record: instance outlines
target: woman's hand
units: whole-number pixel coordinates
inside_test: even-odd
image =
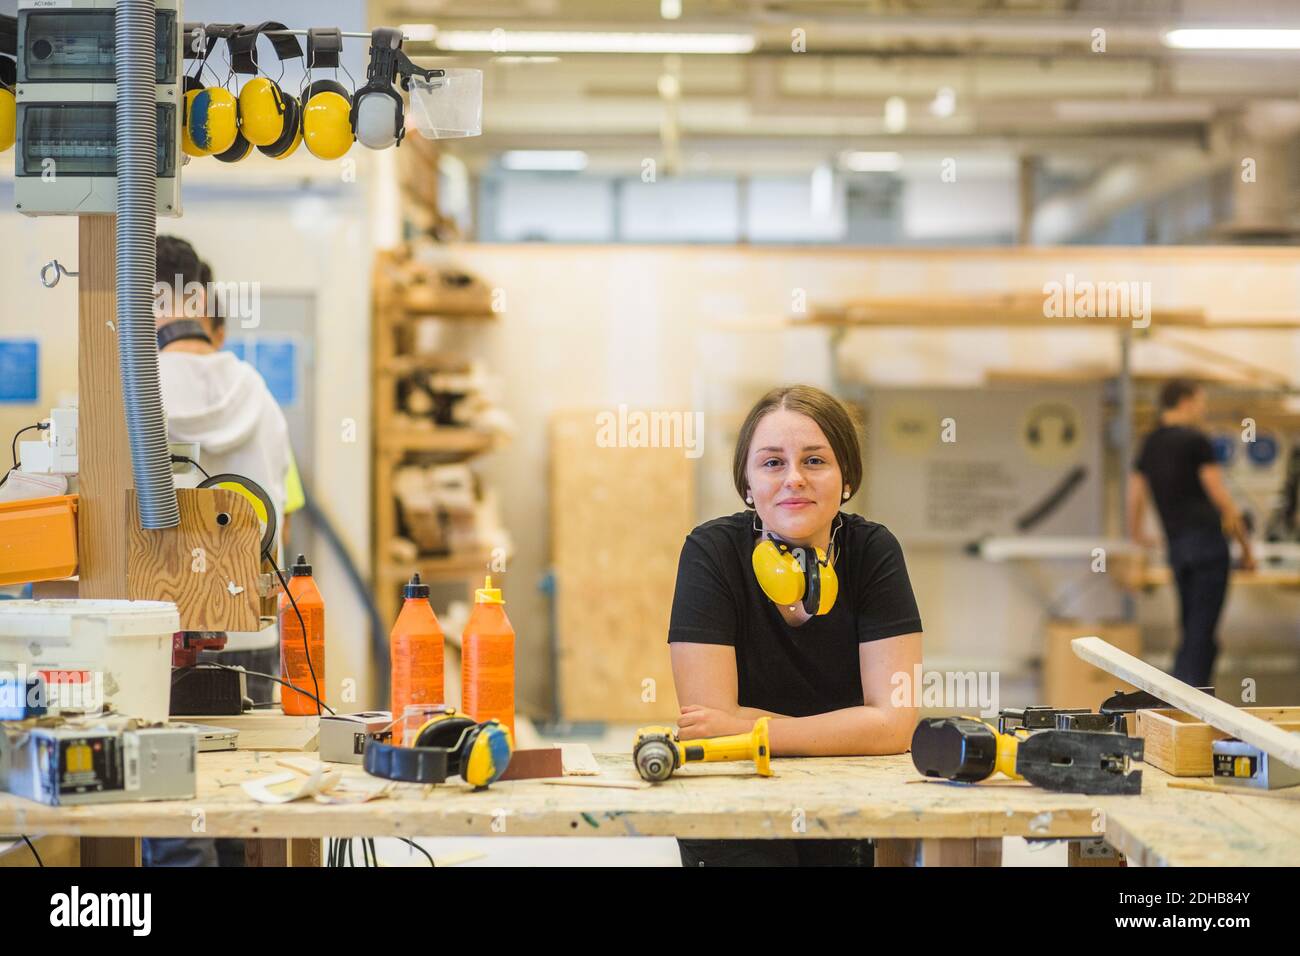
[[[755,722],[729,711],[698,705],[687,705],[682,707],[678,723],[680,739],[686,740],[749,732]]]

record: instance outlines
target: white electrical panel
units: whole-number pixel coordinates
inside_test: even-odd
[[[18,0],[17,131],[15,158],[15,208],[32,216],[116,212],[116,86],[114,80],[115,47],[114,28],[116,0]],[[157,215],[180,216],[182,80],[183,66],[180,0],[156,0],[157,71],[155,97],[158,113]]]

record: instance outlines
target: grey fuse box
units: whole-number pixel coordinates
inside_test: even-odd
[[[16,111],[15,208],[32,216],[116,212],[116,163],[115,0],[20,0],[18,10]],[[157,110],[157,215],[180,216],[181,120],[181,82],[183,29],[180,23],[180,0],[157,0],[155,101]]]

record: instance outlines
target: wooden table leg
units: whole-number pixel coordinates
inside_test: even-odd
[[[285,867],[288,862],[288,848],[286,840],[269,838],[265,839],[245,838],[245,865],[251,867]]]
[[[1002,838],[945,839],[888,839],[876,841],[876,866],[963,866],[1000,867],[1002,858]]]
[[[322,858],[320,838],[290,839],[270,839],[246,839],[245,844],[245,862],[247,866],[270,867],[320,867]]]
[[[139,837],[81,837],[80,842],[80,866],[85,867],[141,867],[141,845]]]
[[[289,858],[288,865],[292,867],[320,867],[322,863],[322,841],[318,838],[309,838],[305,839],[293,839],[288,842],[289,848],[288,852]]]

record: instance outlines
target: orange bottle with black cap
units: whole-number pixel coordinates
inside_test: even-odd
[[[304,555],[298,554],[296,563],[292,566],[286,594],[280,595],[281,669],[283,680],[325,701],[325,625],[323,600],[313,578],[311,565],[307,564]],[[322,714],[324,710],[310,697],[285,686],[281,695],[282,711],[288,715],[302,716]]]
[[[413,704],[439,705],[445,703],[444,670],[444,635],[429,601],[429,588],[415,572],[404,589],[404,603],[390,635],[391,695],[393,720],[393,744],[401,744],[403,717],[406,707]]]
[[[475,605],[462,636],[462,707],[468,715],[480,722],[495,718],[508,728],[513,740],[515,709],[515,633],[506,615],[500,589],[492,587],[491,577],[487,575],[484,587],[475,591]]]

